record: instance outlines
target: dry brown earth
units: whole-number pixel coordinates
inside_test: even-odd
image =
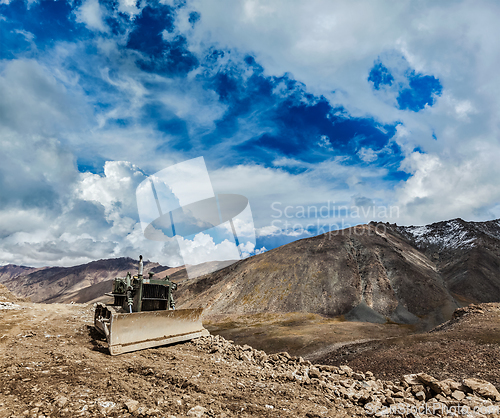
[[[442,380],[449,377],[459,380],[468,377],[477,377],[490,381],[500,389],[500,303],[489,303],[488,304],[470,305],[455,312],[454,319],[443,324],[431,332],[378,340],[349,345],[327,354],[313,357],[313,361],[334,365],[348,364],[352,367],[362,371],[370,370],[379,378],[396,379],[407,373],[427,372]]]
[[[460,382],[435,382],[426,376],[412,377],[409,383],[400,376],[392,381],[378,379],[369,372],[356,372],[345,366],[314,366],[308,361],[285,354],[268,355],[249,346],[236,345],[220,337],[208,337],[188,343],[156,348],[114,357],[108,355],[105,342],[95,333],[92,325],[93,305],[34,304],[11,298],[4,289],[0,289],[2,307],[0,314],[0,417],[161,417],[326,417],[367,416],[371,410],[381,410],[399,403],[417,407],[433,401],[450,408],[458,404],[486,408],[491,412],[500,405],[500,393],[483,381],[469,381],[467,387]],[[474,315],[466,315],[436,334],[449,332],[466,320],[470,320],[470,328],[478,325]],[[470,353],[457,354],[457,361],[465,363],[471,360]],[[490,325],[499,326],[492,315]],[[415,367],[411,372],[420,373],[420,367]],[[498,342],[488,342],[497,349]],[[378,366],[374,357],[373,366]]]

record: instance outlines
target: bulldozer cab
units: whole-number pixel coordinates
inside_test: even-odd
[[[114,297],[113,306],[122,307],[126,313],[136,312],[166,310],[175,309],[175,304],[173,296],[173,291],[177,289],[177,284],[169,280],[168,275],[163,279],[154,279],[153,274],[150,273],[148,279],[140,275],[131,277],[129,272],[125,278],[115,278],[113,285],[113,290],[111,294],[107,294]]]

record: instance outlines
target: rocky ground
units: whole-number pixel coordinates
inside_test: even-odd
[[[476,377],[489,381],[500,389],[500,304],[487,303],[489,304],[472,305],[456,310],[452,319],[429,332],[375,340],[347,345],[329,353],[311,358],[312,361],[324,364],[337,365],[347,364],[356,369],[364,371],[370,370],[380,379],[397,379],[402,375],[412,373],[416,371],[429,373],[440,379],[450,377],[459,381],[468,377]]]
[[[456,413],[471,416],[499,416],[500,395],[493,385],[481,379],[438,380],[431,377],[432,373],[403,376],[392,380],[382,380],[369,371],[359,372],[346,365],[314,365],[304,359],[283,353],[269,355],[246,345],[237,345],[219,336],[204,337],[190,342],[110,357],[105,342],[93,329],[93,306],[81,304],[64,305],[60,304],[45,305],[10,299],[0,294],[0,417],[187,417],[325,417],[380,416],[390,411],[390,416],[417,416],[420,408],[420,416]]]

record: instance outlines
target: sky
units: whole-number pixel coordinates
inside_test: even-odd
[[[456,218],[478,221],[500,218],[500,47],[500,3],[493,1],[348,1],[166,0],[154,1],[0,0],[0,260],[0,264],[70,266],[104,258],[144,255],[146,259],[173,266],[184,263],[177,250],[167,243],[145,239],[140,223],[135,191],[139,184],[158,171],[187,160],[203,157],[215,193],[240,194],[249,199],[257,243],[245,255],[260,253],[295,240],[374,220],[412,226]]]

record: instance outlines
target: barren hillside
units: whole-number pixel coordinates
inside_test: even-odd
[[[118,258],[107,260],[100,260],[82,265],[71,267],[46,267],[42,269],[38,269],[9,265],[0,267],[0,282],[16,295],[30,298],[34,302],[52,303],[57,302],[86,302],[95,298],[105,292],[111,291],[111,281],[116,277],[124,277],[129,271],[135,275],[137,271],[137,261],[130,258]],[[158,273],[170,268],[156,263],[145,261],[144,266],[145,275],[150,270]]]
[[[328,317],[342,316],[347,319],[380,323],[388,321],[406,324],[415,324],[428,329],[450,318],[453,310],[469,303],[500,301],[500,221],[470,222],[456,219],[425,226],[402,226],[373,223],[294,242],[239,262],[214,273],[189,280],[183,268],[170,268],[153,263],[145,263],[145,272],[150,270],[160,275],[167,274],[180,285],[176,295],[178,306],[189,307],[205,306],[205,316],[300,312],[317,314]],[[101,260],[84,265],[67,268],[51,268],[35,269],[10,265],[0,268],[0,280],[17,295],[45,302],[84,302],[95,300],[111,289],[112,278],[136,271],[136,261],[128,258]]]
[[[177,296],[182,306],[206,306],[207,315],[228,314],[248,314],[262,312],[305,312],[316,313],[331,317],[345,314],[346,318],[383,323],[388,319],[402,323],[414,323],[422,320],[431,326],[449,319],[453,311],[458,305],[448,291],[445,283],[433,262],[399,235],[372,225],[363,225],[343,231],[335,236],[323,235],[294,242],[240,262],[210,275],[187,281],[180,286]]]

